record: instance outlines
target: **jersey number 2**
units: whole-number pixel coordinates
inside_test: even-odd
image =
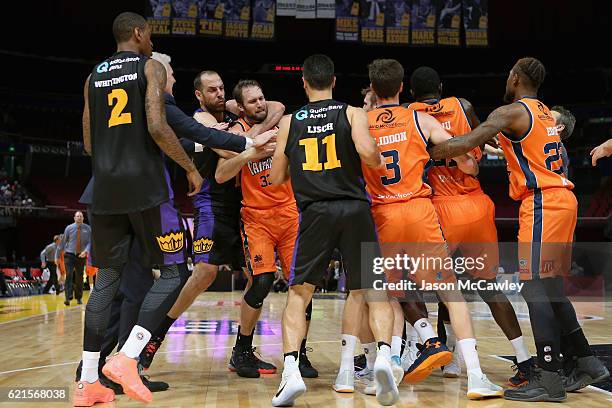
[[[555,173],[560,174],[564,174],[564,169],[563,162],[560,156],[562,155],[562,144],[555,142],[549,142],[544,147],[544,152],[547,156],[545,162],[547,169]],[[553,169],[553,163],[557,165]],[[553,155],[550,151],[554,151]]]
[[[299,144],[305,148],[305,157],[306,161],[302,164],[303,171],[322,171],[323,169],[328,170],[341,167],[341,162],[337,157],[335,138],[335,133],[322,138],[321,142],[326,145],[326,152],[327,160],[325,163],[321,163],[319,157],[318,139],[315,137],[303,139],[299,141]]]
[[[108,105],[113,107],[111,113],[108,123],[109,128],[114,126],[132,123],[131,113],[123,112],[128,102],[128,96],[127,92],[123,89],[117,88],[119,89],[113,89],[108,95]],[[116,99],[117,103],[113,106],[113,104]]]

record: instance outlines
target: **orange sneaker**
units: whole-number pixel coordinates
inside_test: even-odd
[[[434,369],[447,365],[452,361],[453,354],[449,350],[436,336],[434,338],[427,340],[424,346],[418,345],[420,351],[416,360],[409,368],[404,377],[404,382],[415,383],[422,381],[430,375]]]
[[[80,381],[76,383],[76,385],[73,397],[73,407],[90,407],[97,403],[105,403],[112,402],[115,398],[114,391],[102,385],[98,379],[93,383],[89,383],[85,381]]]
[[[121,385],[126,395],[133,399],[143,402],[148,403],[152,401],[152,394],[146,386],[144,386],[137,369],[137,360],[132,358],[127,357],[124,353],[121,352],[116,354],[107,361],[102,370],[103,374],[107,376],[111,380]]]

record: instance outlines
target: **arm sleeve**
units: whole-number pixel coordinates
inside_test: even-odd
[[[232,151],[240,153],[245,150],[246,138],[227,132],[207,127],[199,123],[193,118],[188,116],[176,106],[170,105],[166,105],[166,114],[168,123],[179,138],[184,138],[208,147]]]

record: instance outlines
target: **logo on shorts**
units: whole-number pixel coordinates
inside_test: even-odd
[[[263,261],[263,256],[259,254],[256,254],[253,259],[255,264],[261,264]]]
[[[519,259],[519,272],[523,273],[527,273],[528,271],[528,263],[527,259]]]
[[[193,242],[193,249],[194,253],[199,254],[209,253],[211,250],[213,246],[214,242],[213,240],[207,237],[203,237]]]
[[[547,273],[553,272],[554,270],[554,261],[550,260],[551,261],[544,261],[542,267],[542,272]]]
[[[182,231],[176,232],[172,231],[168,233],[161,236],[156,237],[158,243],[162,252],[170,253],[174,253],[179,251],[183,249],[184,241],[184,235]]]

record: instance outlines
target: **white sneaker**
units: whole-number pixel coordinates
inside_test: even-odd
[[[404,351],[401,357],[401,366],[405,373],[408,370],[416,360],[418,356],[416,355],[419,351],[416,345],[416,341],[407,341],[407,342],[404,348]]]
[[[391,359],[391,366],[396,385],[399,386],[404,376],[404,371],[401,365],[401,360],[399,356],[392,356]]]
[[[453,357],[452,362],[447,365],[443,367],[443,377],[448,378],[458,378],[461,373],[461,368],[463,364],[463,360],[462,356],[456,346],[453,351]]]
[[[295,370],[287,375],[284,371],[283,373],[281,383],[278,391],[272,400],[272,406],[277,407],[293,406],[295,400],[304,393],[307,389],[299,371],[300,370]]]
[[[384,406],[389,406],[394,404],[399,398],[399,394],[391,366],[390,361],[379,355],[376,359],[374,367],[374,377],[376,385],[376,398],[379,403]]]
[[[354,370],[348,370],[344,370],[338,373],[333,388],[336,392],[341,393],[354,393],[354,378],[355,374]]]
[[[367,395],[376,395],[376,384],[374,378],[374,372],[366,368],[366,369],[360,371],[360,372],[356,373],[356,377],[363,386],[363,393]]]
[[[468,399],[479,399],[489,397],[503,397],[503,388],[489,381],[485,374],[479,375],[474,373],[468,372],[468,390],[467,395]]]

